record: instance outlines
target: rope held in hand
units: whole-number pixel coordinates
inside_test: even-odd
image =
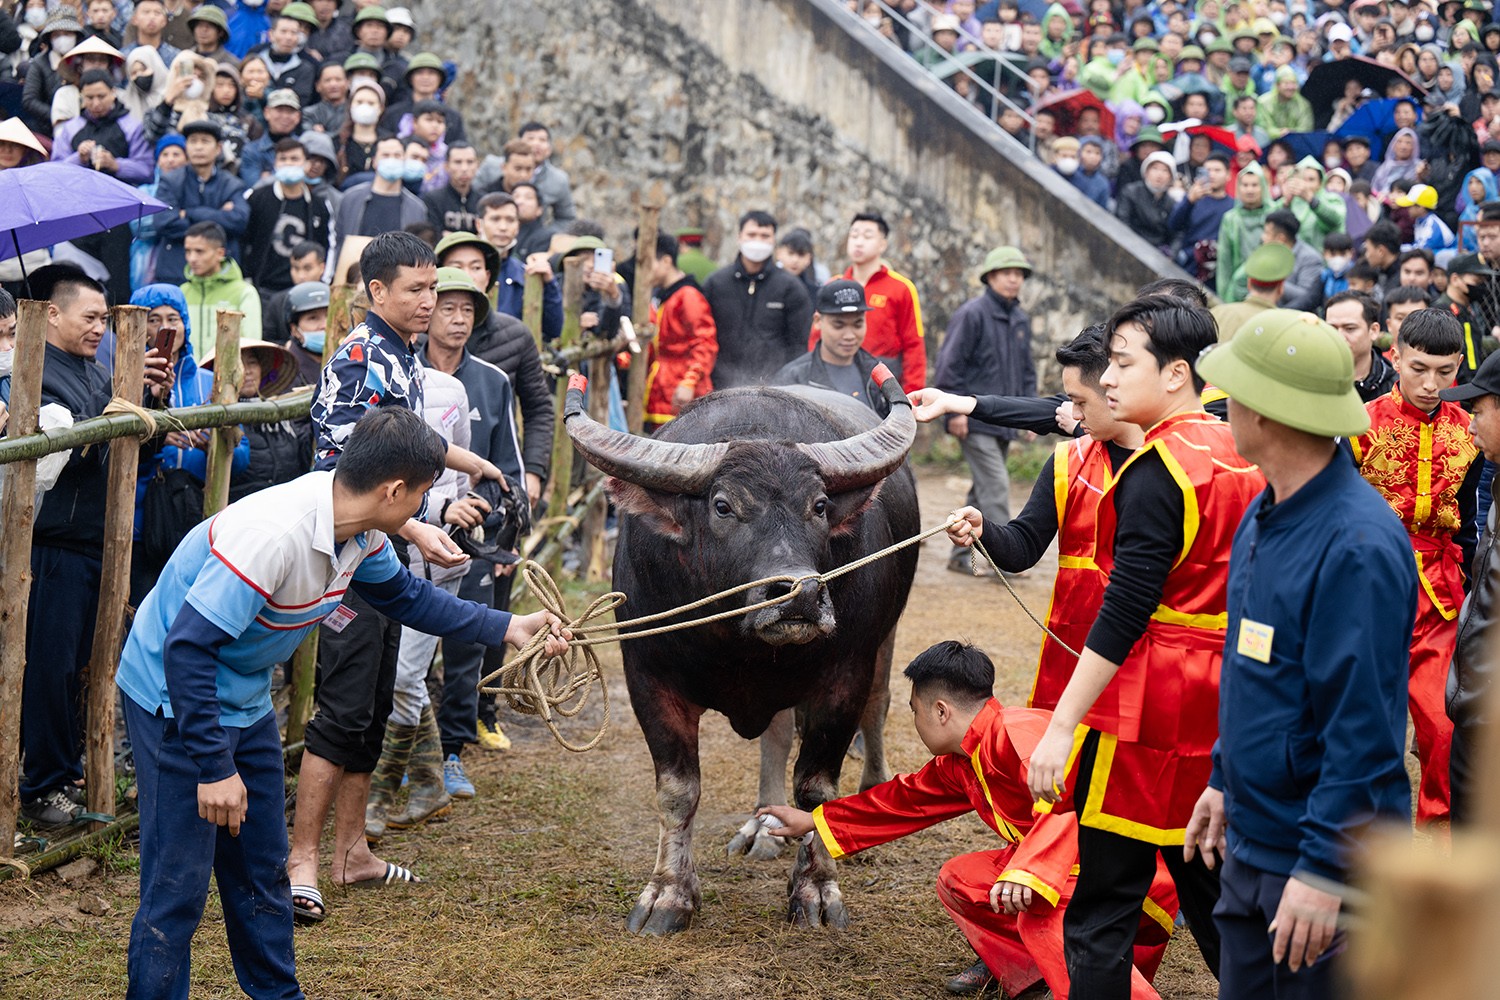
[[[572,634],[567,652],[559,656],[545,656],[546,630],[539,631],[516,655],[478,682],[482,693],[504,696],[511,707],[520,713],[539,716],[563,749],[583,753],[596,747],[605,737],[610,717],[606,683],[597,656],[592,647],[683,630],[743,616],[794,599],[804,583],[816,582],[824,584],[948,530],[956,521],[952,516],[941,524],[827,572],[799,577],[774,576],[752,581],[669,610],[624,621],[598,621],[628,601],[627,594],[612,591],[597,598],[577,618],[568,614],[561,590],[542,565],[528,559],[519,568],[542,607],[558,617]],[[603,717],[596,733],[584,744],[573,743],[561,733],[557,719],[575,717],[582,711],[589,691],[597,686],[604,699]],[[750,590],[776,583],[789,584],[787,593],[755,603],[685,621],[656,624]]]

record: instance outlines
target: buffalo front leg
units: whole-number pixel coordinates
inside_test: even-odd
[[[842,760],[866,700],[867,691],[861,683],[831,685],[807,704],[800,749],[793,779],[797,808],[810,811],[836,796]],[[836,878],[836,863],[815,832],[808,842],[801,845],[788,882],[788,921],[799,927],[846,927],[849,919]]]
[[[786,783],[786,768],[795,734],[794,709],[786,709],[776,714],[760,739],[760,782],[756,808],[787,804]],[[729,856],[746,856],[753,860],[772,860],[781,856],[785,841],[781,838],[768,834],[766,826],[753,814],[737,831],[727,847]]]
[[[664,935],[686,930],[702,900],[692,854],[692,825],[699,802],[701,784],[698,751],[699,720],[702,710],[685,702],[677,693],[658,687],[648,699],[637,696],[636,684],[631,684],[632,699],[655,764],[657,797],[660,825],[657,861],[651,878],[640,894],[628,918],[627,929],[634,934]]]

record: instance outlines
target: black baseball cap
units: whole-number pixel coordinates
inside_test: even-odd
[[[1478,253],[1466,253],[1457,255],[1451,258],[1446,269],[1450,275],[1471,275],[1494,276],[1498,273],[1482,260]]]
[[[1492,139],[1488,139],[1483,145],[1481,149],[1481,153],[1500,152],[1500,140]]]
[[[859,282],[848,279],[839,279],[828,282],[819,289],[815,309],[821,315],[862,313],[870,311],[865,299],[864,288]]]
[[[1500,350],[1487,357],[1467,384],[1456,385],[1440,391],[1439,395],[1442,400],[1465,403],[1470,402],[1486,395],[1500,396]]]

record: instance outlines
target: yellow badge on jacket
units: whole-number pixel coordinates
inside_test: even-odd
[[[1269,663],[1274,636],[1274,627],[1244,618],[1241,622],[1237,646],[1237,653],[1262,663]]]

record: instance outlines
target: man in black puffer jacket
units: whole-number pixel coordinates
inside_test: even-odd
[[[80,715],[81,678],[91,653],[102,569],[108,445],[73,450],[54,487],[45,494],[36,514],[31,555],[32,580],[27,628],[27,668],[23,679],[22,747],[25,764],[20,787],[23,815],[38,826],[69,825],[82,810],[83,790],[75,783],[82,778],[83,721]],[[104,287],[72,266],[50,265],[31,276],[32,293],[49,301],[41,405],[57,404],[69,411],[75,421],[100,415],[113,396],[110,375],[94,359],[105,329],[107,313]],[[146,368],[153,385],[169,386],[170,368],[152,353]],[[10,376],[0,380],[0,399],[10,402]],[[150,458],[156,449],[143,445],[142,459]]]

